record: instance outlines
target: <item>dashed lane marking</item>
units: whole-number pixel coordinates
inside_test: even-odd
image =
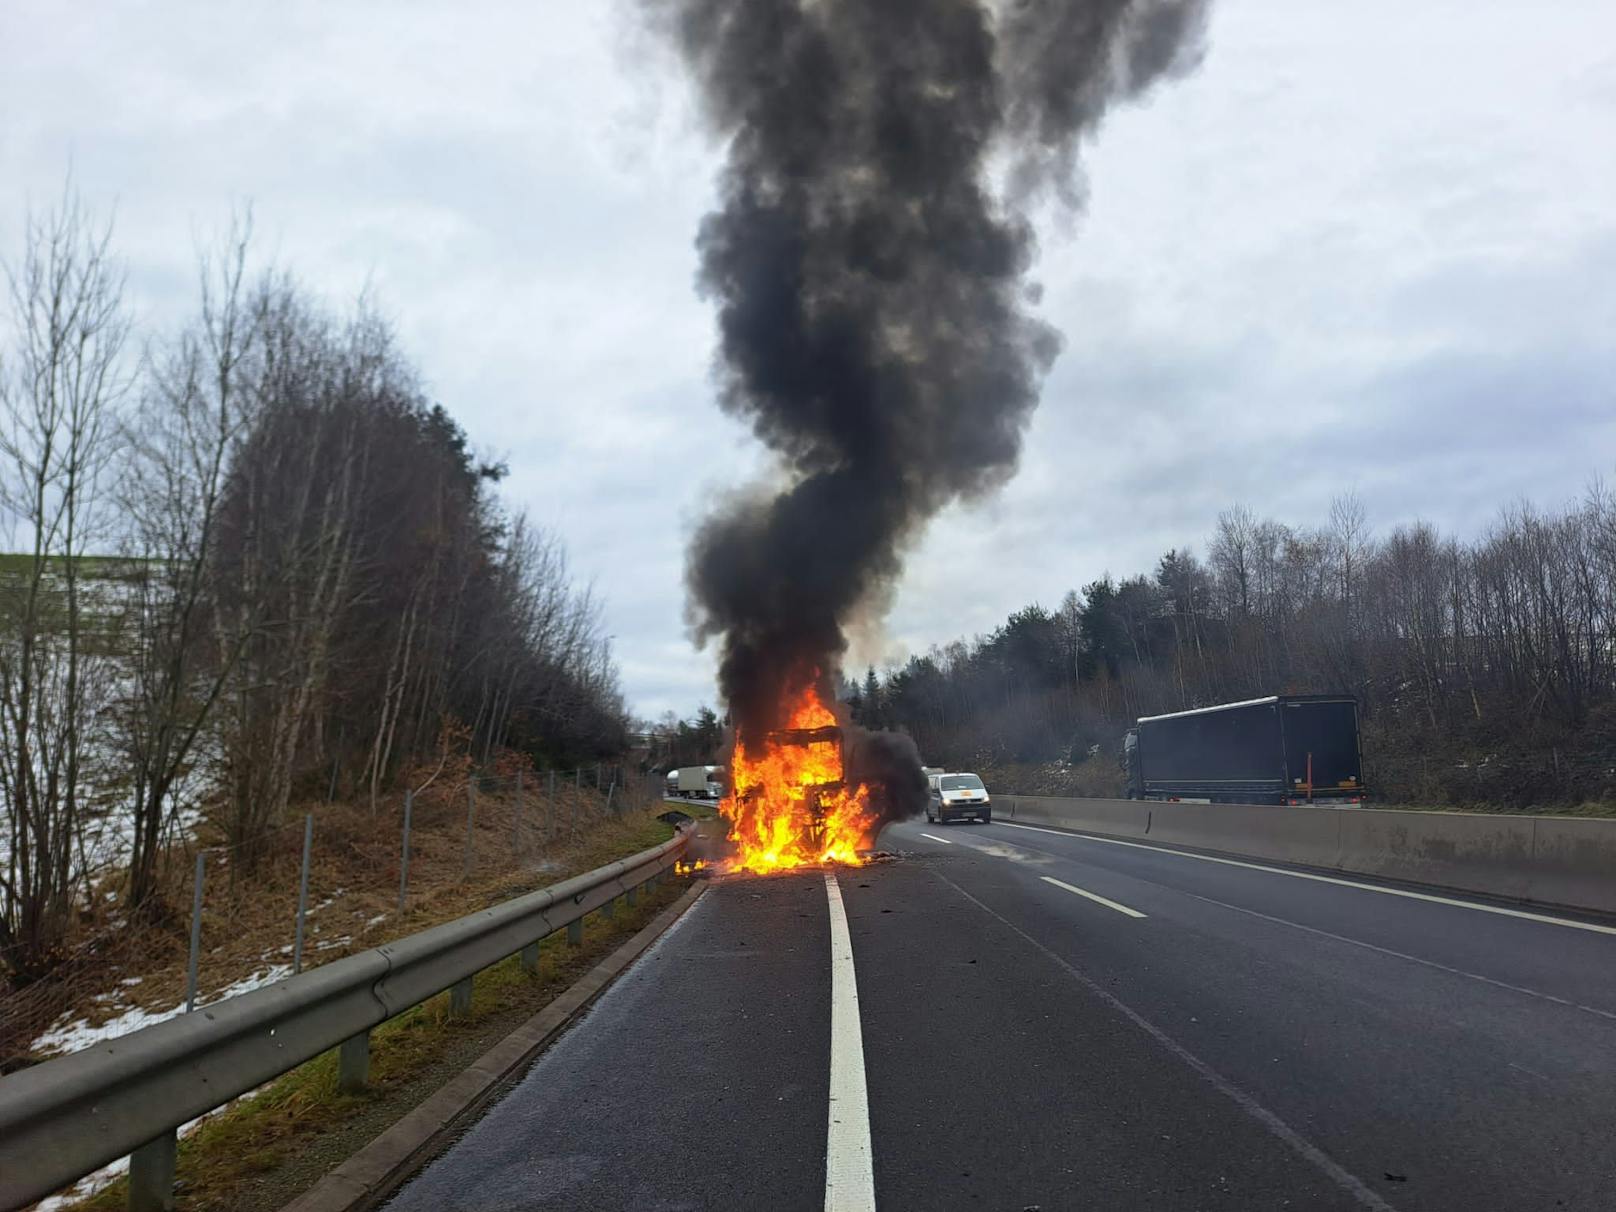
[[[1148,915],[1110,899],[1050,876],[1041,876],[1043,881],[1077,895],[1088,899],[1134,919],[1144,918]]]
[[[1086,841],[1147,850],[1207,862],[1231,866],[1372,892],[1602,934],[1616,936],[1616,927],[1408,890],[1365,883],[1348,879],[1276,867],[1263,864],[1184,851],[1164,846],[1140,843],[1076,832],[1004,822],[996,822],[1006,827],[1044,833]]]

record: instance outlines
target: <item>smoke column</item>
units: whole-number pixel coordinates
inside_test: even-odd
[[[885,608],[900,572],[902,553],[927,520],[955,498],[977,498],[1011,476],[1042,379],[1060,348],[1058,334],[1031,314],[1034,238],[1024,207],[1052,193],[1067,207],[1078,202],[1077,149],[1112,104],[1196,63],[1204,24],[1201,0],[644,0],[652,20],[672,39],[699,88],[706,118],[727,144],[719,210],[705,218],[698,235],[702,287],[719,309],[721,345],[717,371],[722,408],[745,421],[781,461],[781,487],[739,495],[708,518],[693,538],[687,569],[691,621],[699,641],[721,641],[720,686],[741,739],[751,741],[773,726],[787,693],[839,671],[849,620]]]

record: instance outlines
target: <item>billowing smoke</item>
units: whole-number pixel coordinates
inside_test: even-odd
[[[708,120],[728,143],[719,210],[705,218],[698,237],[703,287],[720,308],[720,401],[779,456],[782,487],[737,495],[699,527],[689,555],[690,614],[698,638],[721,640],[720,686],[743,741],[776,726],[786,693],[839,671],[848,621],[885,608],[899,574],[902,554],[927,520],[955,498],[976,498],[1010,477],[1043,378],[1059,349],[1059,335],[1031,314],[1034,237],[1024,207],[1051,194],[1067,208],[1078,202],[1076,151],[1110,104],[1194,63],[1202,38],[1204,0],[644,0],[696,78]]]

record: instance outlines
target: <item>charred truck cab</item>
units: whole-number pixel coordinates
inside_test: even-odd
[[[1123,761],[1129,798],[1197,802],[1295,804],[1321,802],[1356,803],[1364,800],[1356,698],[1339,695],[1282,695],[1138,719],[1124,739]]]
[[[801,750],[800,762],[792,763],[802,769],[812,771],[818,780],[804,785],[804,806],[809,819],[809,836],[814,849],[822,848],[825,843],[826,802],[836,798],[845,789],[843,734],[839,726],[826,726],[809,729],[783,729],[768,733],[768,742],[789,751]]]

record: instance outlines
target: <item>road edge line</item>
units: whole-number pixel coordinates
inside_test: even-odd
[[[868,1096],[854,958],[845,907],[834,872],[824,872],[828,905],[831,971],[830,1062],[824,1212],[875,1212],[873,1156],[870,1134]]]
[[[698,882],[660,914],[467,1068],[299,1196],[281,1207],[280,1212],[368,1212],[381,1204],[440,1151],[465,1124],[502,1094],[507,1083],[532,1061],[696,902],[708,886]]]
[[[1239,857],[1233,852],[1205,853],[1195,849],[1114,837],[1090,831],[1003,821],[1007,827],[1144,850],[1382,894],[1616,937],[1616,924],[1588,921],[1491,903],[1492,895],[1438,884],[1420,884],[1405,888],[1392,878],[1331,868],[1309,868],[1304,863],[1286,867],[1273,865],[1284,861]],[[1566,912],[1606,917],[1597,911],[1567,908]],[[1433,889],[1458,894],[1449,896],[1421,889]],[[1513,904],[1534,904],[1538,902],[1516,900]],[[1364,882],[1370,880],[1383,880],[1381,884]]]

